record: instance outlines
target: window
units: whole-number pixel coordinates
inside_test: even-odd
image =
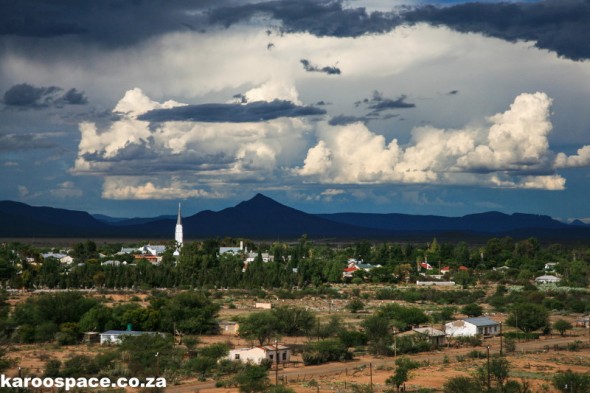
[[[287,352],[283,352],[282,360],[285,361],[287,360]]]
[[[235,354],[235,360],[239,360],[240,359],[240,355],[239,354]]]
[[[273,356],[271,353],[269,356],[270,361],[271,360],[273,360]]]

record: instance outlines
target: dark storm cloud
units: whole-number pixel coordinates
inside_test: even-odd
[[[271,102],[260,101],[244,104],[221,104],[215,103],[209,104],[181,106],[168,109],[158,109],[150,111],[138,117],[139,120],[154,122],[177,121],[220,122],[230,122],[234,123],[247,122],[255,122],[275,119],[282,117],[298,117],[316,115],[323,115],[327,111],[311,106],[298,106],[289,101],[279,100],[275,100]]]
[[[380,33],[388,31],[400,24],[401,20],[397,14],[379,12],[367,13],[365,8],[343,8],[342,1],[324,0],[301,0],[297,1],[285,0],[283,1],[272,1],[217,8],[209,12],[209,22],[221,24],[227,27],[244,20],[248,20],[259,15],[266,15],[282,22],[282,30],[288,32],[308,32],[318,36],[355,37],[368,33]]]
[[[4,152],[29,150],[38,149],[47,149],[57,147],[57,143],[50,140],[43,134],[38,134],[31,133],[27,134],[0,134],[0,151]]]
[[[161,34],[177,31],[205,32],[212,24],[228,26],[260,16],[266,16],[279,22],[282,32],[307,32],[319,36],[351,37],[386,32],[402,24],[427,23],[433,25],[443,25],[461,32],[474,32],[511,41],[525,40],[536,41],[536,47],[553,51],[562,56],[576,60],[590,59],[590,0],[551,0],[516,3],[467,3],[437,7],[433,6],[400,7],[390,12],[367,12],[365,8],[343,7],[343,0],[279,0],[250,3],[236,0],[162,0],[140,1],[116,0],[74,0],[52,1],[31,0],[27,1],[0,1],[0,35],[44,38],[66,36],[114,47],[128,46]]]
[[[371,119],[370,117],[361,117],[345,115],[342,114],[337,116],[333,117],[328,121],[329,125],[336,126],[341,126],[359,122],[365,123],[365,124],[369,122]]]
[[[305,59],[301,59],[300,61],[304,68],[307,72],[320,72],[325,73],[329,75],[339,75],[341,74],[341,70],[337,67],[333,66],[326,66],[321,68],[317,66],[312,64],[309,60]]]
[[[470,32],[479,33],[513,42],[520,40],[526,40],[535,41],[538,48],[554,51],[561,56],[576,60],[590,59],[590,1],[584,0],[547,0],[533,3],[468,3],[445,7],[428,6],[416,8],[404,14],[404,19],[410,23],[424,22],[434,25],[444,25],[461,32]]]
[[[38,87],[25,83],[21,83],[13,86],[4,93],[3,103],[7,106],[22,109],[35,109],[44,108],[52,106],[75,105],[83,105],[87,103],[87,99],[83,93],[73,88],[62,94],[63,89],[55,86],[45,87]]]
[[[232,1],[224,0],[162,0],[140,1],[116,0],[71,0],[53,1],[32,0],[28,1],[0,1],[0,35],[6,35],[43,38],[62,36],[77,36],[86,41],[92,41],[111,46],[123,46],[135,43],[163,33],[174,31],[193,30],[202,31],[204,24],[203,12],[213,6],[232,4]]]
[[[77,91],[77,89],[73,88],[69,90],[57,101],[63,102],[64,104],[75,105],[83,105],[88,103],[88,101],[84,94],[84,92]]]
[[[417,107],[414,103],[406,102],[407,97],[406,95],[402,95],[396,99],[394,99],[383,97],[382,93],[378,91],[373,91],[373,96],[370,98],[365,98],[356,102],[355,103],[356,108],[362,104],[366,104],[368,108],[373,111],[368,115],[377,115],[383,111],[395,109],[405,109]]]
[[[523,40],[535,41],[538,48],[554,51],[559,55],[575,60],[590,59],[590,0],[549,0],[534,2],[512,3],[507,2],[495,3],[468,3],[438,7],[432,5],[400,8],[391,12],[379,12],[367,13],[364,8],[343,8],[343,1],[325,1],[306,0],[293,2],[285,0],[261,2],[230,7],[220,7],[209,12],[209,22],[222,24],[226,26],[261,15],[267,15],[281,22],[283,30],[289,32],[307,32],[320,36],[355,37],[367,34],[387,32],[402,24],[412,24],[423,22],[433,25],[443,25],[461,32],[474,32],[503,39],[512,42]]]

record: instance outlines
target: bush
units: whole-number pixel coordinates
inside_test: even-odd
[[[317,365],[332,361],[336,361],[351,360],[353,356],[339,340],[326,340],[315,343],[308,344],[304,350],[302,355],[303,361],[305,365]]]
[[[508,332],[503,334],[506,339],[531,340],[535,340],[540,338],[540,334],[538,333],[534,333],[514,332]]]

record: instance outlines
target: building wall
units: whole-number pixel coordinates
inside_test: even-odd
[[[469,323],[465,323],[464,321],[456,321],[445,324],[445,332],[447,336],[454,337],[466,337],[473,336],[477,335],[477,330],[476,326]]]

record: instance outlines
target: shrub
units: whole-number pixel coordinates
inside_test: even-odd
[[[311,343],[307,345],[302,354],[303,361],[305,365],[313,365],[322,364],[331,361],[340,361],[352,359],[352,355],[339,340],[325,340],[315,343]]]

